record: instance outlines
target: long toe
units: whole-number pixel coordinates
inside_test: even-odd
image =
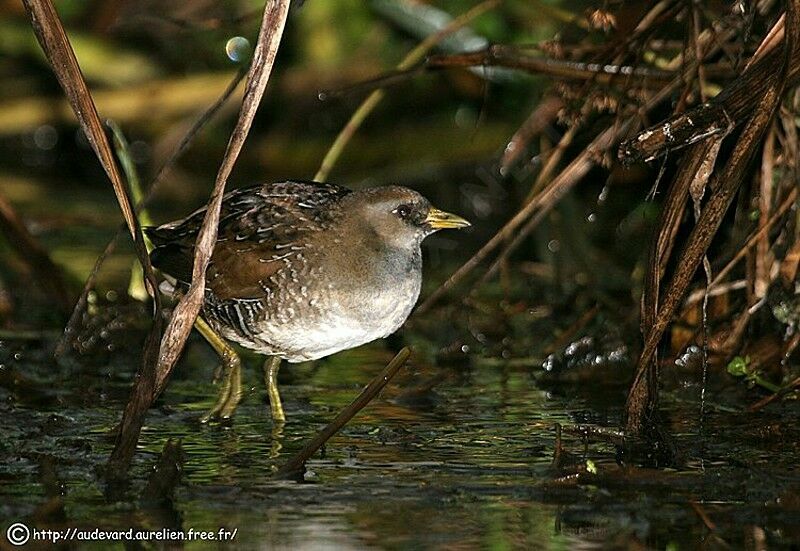
[[[209,411],[200,418],[201,423],[207,423],[219,420],[223,418],[222,414],[225,409],[225,406],[229,400],[231,392],[231,383],[230,376],[227,376],[224,380],[215,404]]]
[[[220,418],[226,420],[232,417],[241,399],[242,394],[241,379],[241,366],[237,363],[232,365],[228,375],[229,376],[228,393],[220,411]]]

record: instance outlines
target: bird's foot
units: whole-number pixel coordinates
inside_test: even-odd
[[[241,398],[241,362],[235,350],[220,336],[208,324],[201,316],[195,320],[195,327],[214,349],[218,353],[221,360],[221,372],[223,381],[217,401],[211,410],[200,418],[201,423],[207,423],[213,421],[224,421],[231,418]],[[215,380],[218,376],[215,371]]]
[[[240,400],[241,396],[241,390],[230,394],[226,399],[222,400],[218,399],[214,406],[208,412],[201,416],[200,422],[204,424],[216,422],[225,422],[230,420],[233,416]]]
[[[227,421],[232,417],[241,399],[242,392],[241,387],[241,373],[239,364],[233,362],[226,367],[226,375],[217,400],[211,410],[209,411],[200,418],[200,422],[205,424],[211,422]]]

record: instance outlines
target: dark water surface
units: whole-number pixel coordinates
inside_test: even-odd
[[[2,345],[0,401],[0,516],[4,528],[17,520],[39,529],[68,527],[114,529],[238,530],[232,543],[238,547],[313,548],[565,549],[628,546],[638,542],[653,548],[739,547],[762,536],[775,545],[789,544],[800,536],[800,477],[797,472],[798,428],[781,422],[797,405],[789,402],[760,415],[739,413],[711,398],[701,436],[696,384],[671,391],[663,401],[669,423],[677,456],[671,467],[645,468],[637,456],[628,461],[611,443],[591,443],[565,430],[560,468],[554,468],[555,425],[618,428],[626,390],[589,383],[545,390],[536,380],[537,368],[504,363],[475,361],[435,368],[416,357],[389,386],[310,462],[303,482],[272,480],[273,472],[354,397],[391,357],[381,344],[346,353],[313,365],[283,366],[280,385],[289,422],[280,430],[273,429],[256,357],[247,359],[244,399],[231,426],[201,426],[197,419],[212,403],[216,387],[211,384],[214,359],[202,344],[194,341],[159,405],[150,412],[133,468],[133,481],[121,498],[106,499],[100,471],[114,443],[108,433],[118,420],[136,364],[134,355],[112,352],[100,365],[77,358],[58,368],[35,341],[5,340]],[[167,438],[180,439],[187,460],[172,506],[148,506],[137,499]],[[77,547],[106,548],[109,543],[80,543]],[[715,525],[712,533],[700,518],[703,513]],[[192,542],[185,547],[201,548],[218,544]]]

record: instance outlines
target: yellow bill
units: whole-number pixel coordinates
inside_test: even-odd
[[[472,225],[465,219],[454,214],[450,213],[431,207],[425,219],[425,222],[435,229],[454,229],[468,227]]]

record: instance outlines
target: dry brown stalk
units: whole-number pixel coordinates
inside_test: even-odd
[[[759,229],[768,223],[772,202],[773,181],[775,158],[775,141],[776,126],[774,122],[771,129],[767,134],[762,151],[759,200]],[[770,274],[774,258],[770,248],[768,232],[762,232],[755,249],[755,270],[753,286],[754,299],[759,300],[765,297],[770,283]]]
[[[663,302],[658,300],[659,277],[652,278],[646,283],[651,286],[650,304],[659,305],[654,316],[652,305],[643,311],[643,328],[647,330],[644,347],[639,359],[635,378],[630,390],[626,410],[627,414],[626,429],[632,433],[638,433],[646,428],[652,417],[658,397],[655,352],[665,330],[681,301],[697,269],[721,223],[722,219],[742,181],[768,126],[772,120],[788,80],[790,62],[795,58],[798,23],[798,3],[790,2],[787,23],[792,32],[786,33],[786,45],[781,49],[783,69],[770,73],[766,79],[766,92],[764,96],[750,96],[753,105],[742,132],[727,163],[714,180],[713,191],[683,249],[678,258],[677,267],[664,295]],[[700,167],[696,163],[713,154],[714,141],[705,141],[695,148],[683,163]],[[737,90],[743,81],[748,81],[752,76],[747,72],[729,87]],[[651,260],[651,266],[661,266],[659,255],[655,254]],[[693,176],[677,180],[673,187],[683,186],[682,182],[693,179]],[[659,270],[651,269],[651,273],[658,274]]]
[[[649,161],[712,136],[726,133],[733,124],[738,125],[752,113],[756,105],[752,98],[762,98],[767,94],[772,77],[781,71],[786,57],[785,48],[765,47],[758,50],[758,57],[754,56],[742,75],[727,86],[715,98],[684,113],[675,114],[670,118],[646,129],[633,138],[621,144],[619,150],[619,158],[628,163],[642,160]],[[800,75],[800,52],[793,51],[788,65],[787,80],[794,83]],[[773,35],[764,40],[774,40]]]
[[[176,306],[162,339],[155,371],[137,378],[131,397],[124,412],[119,434],[109,461],[111,474],[120,474],[126,471],[134,452],[146,411],[163,388],[183,348],[203,302],[205,287],[205,272],[216,240],[220,208],[225,185],[251,126],[254,116],[267,85],[282,36],[289,8],[289,0],[266,0],[259,35],[248,75],[248,79],[238,120],[230,138],[207,207],[205,217],[196,242],[192,282],[188,291]]]
[[[289,0],[266,0],[261,26],[248,77],[241,110],[224,155],[197,239],[191,286],[175,308],[162,340],[159,361],[157,369],[156,394],[161,391],[183,347],[204,300],[205,286],[205,274],[216,240],[219,221],[219,213],[226,183],[241,150],[268,82],[283,32],[289,7]]]
[[[137,256],[142,266],[147,290],[154,299],[154,312],[160,312],[160,298],[157,293],[157,286],[138,220],[134,213],[128,193],[90,93],[81,73],[77,60],[51,0],[23,0],[36,36],[53,68],[55,74],[69,101],[88,140],[111,182],[126,223],[133,240]],[[152,380],[158,355],[158,340],[161,334],[162,322],[160,316],[156,314],[145,345],[139,380],[147,382]]]

